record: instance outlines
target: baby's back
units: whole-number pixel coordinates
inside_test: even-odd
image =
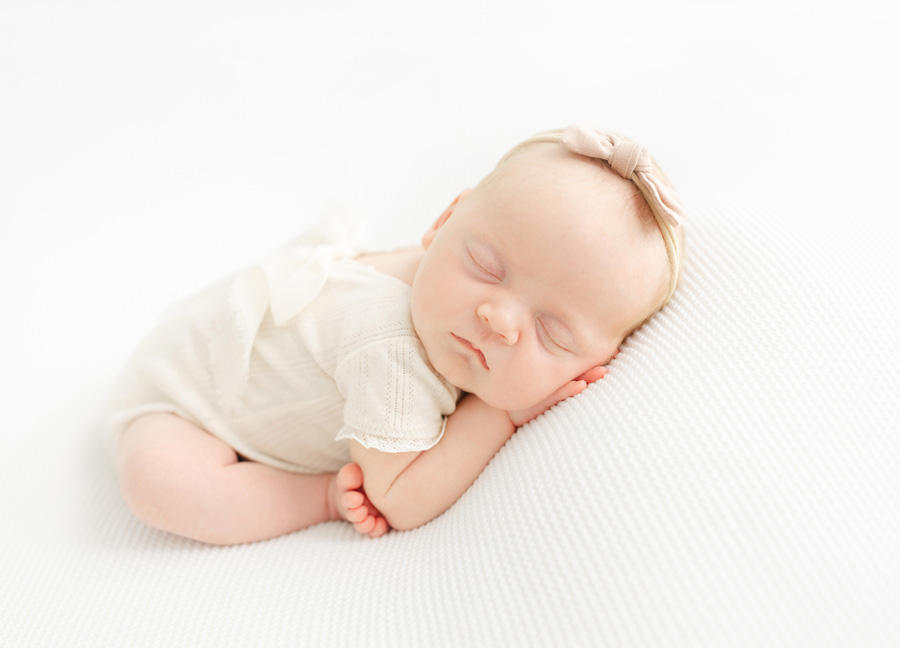
[[[228,443],[244,457],[292,471],[314,473],[335,471],[350,459],[346,444],[334,440],[344,424],[347,395],[336,380],[343,360],[360,355],[360,350],[397,341],[405,348],[417,344],[409,313],[409,286],[346,257],[329,261],[325,281],[294,270],[300,266],[256,266],[219,282],[177,306],[141,344],[120,376],[111,404],[111,433],[118,436],[131,420],[144,413],[168,411],[192,421]],[[277,324],[273,312],[284,317],[286,305],[277,301],[285,294],[296,312]],[[305,294],[306,304],[291,299],[298,294]],[[379,379],[375,367],[369,379]]]

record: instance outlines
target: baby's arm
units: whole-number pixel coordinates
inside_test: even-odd
[[[385,518],[391,527],[402,530],[415,528],[433,519],[450,507],[475,480],[490,460],[515,431],[515,427],[506,412],[489,406],[472,394],[465,396],[448,418],[444,434],[439,442],[426,452],[390,453],[369,449],[351,440],[351,458],[363,469],[365,494]]]
[[[559,402],[582,391],[591,383],[603,378],[607,373],[607,367],[595,367],[563,386],[543,401],[526,410],[507,412],[491,407],[472,394],[466,395],[448,419],[443,438],[432,448],[424,452],[388,453],[369,449],[351,440],[351,457],[363,469],[366,496],[381,513],[373,516],[373,521],[383,516],[389,526],[398,529],[410,529],[424,524],[444,512],[469,488],[490,460],[518,427],[535,418]]]

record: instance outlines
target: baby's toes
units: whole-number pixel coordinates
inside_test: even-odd
[[[368,509],[364,506],[359,506],[348,510],[345,516],[348,521],[352,523],[359,523],[365,520],[369,515]]]
[[[365,496],[359,491],[350,491],[343,494],[343,504],[346,509],[354,509],[362,506],[365,500]]]
[[[365,519],[354,524],[354,528],[361,534],[369,534],[376,526],[376,521],[374,517],[370,515],[365,518]]]
[[[382,517],[378,517],[375,522],[373,529],[369,533],[369,537],[376,538],[382,536],[388,532],[389,528],[386,520]]]
[[[336,478],[337,484],[340,490],[347,491],[355,490],[361,488],[363,483],[363,475],[360,467],[356,464],[352,463],[347,463],[338,472]]]

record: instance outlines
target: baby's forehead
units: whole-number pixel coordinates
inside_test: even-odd
[[[573,153],[557,145],[549,143],[534,143],[522,148],[501,162],[486,184],[496,200],[503,203],[543,207],[548,218],[558,221],[558,225],[570,225],[573,214],[586,214],[591,223],[607,229],[632,228],[643,216],[650,215],[649,209],[634,184],[615,173],[606,165]],[[612,216],[616,218],[614,223],[601,223]]]
[[[559,195],[566,193],[578,193],[580,198],[586,200],[601,196],[605,197],[616,196],[624,202],[629,201],[639,193],[634,184],[618,175],[605,164],[584,157],[553,143],[536,142],[515,150],[501,161],[492,174],[498,182],[494,183],[501,192],[521,192],[530,188],[553,192]]]

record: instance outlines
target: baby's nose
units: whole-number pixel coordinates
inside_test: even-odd
[[[520,323],[521,317],[517,305],[510,303],[493,303],[485,302],[476,309],[477,316],[496,334],[508,345],[515,345],[518,341],[521,327]]]

